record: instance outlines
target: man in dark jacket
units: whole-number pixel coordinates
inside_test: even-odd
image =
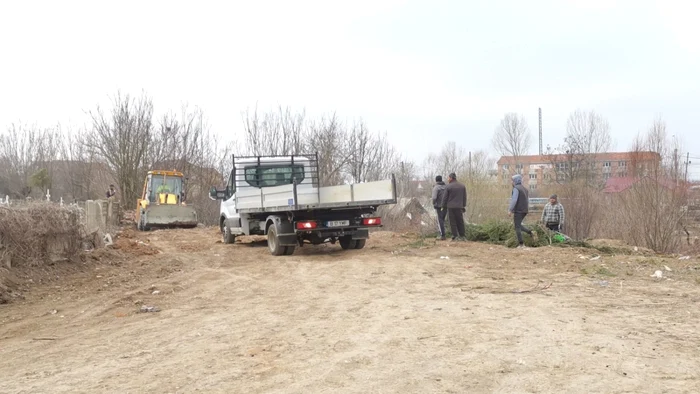
[[[439,175],[435,177],[436,184],[433,189],[432,194],[432,203],[436,211],[438,222],[438,227],[439,233],[438,240],[446,240],[445,223],[445,219],[448,211],[442,209],[441,204],[444,196],[445,188],[445,184],[442,179],[442,176]]]
[[[442,208],[447,210],[449,220],[452,233],[452,241],[466,241],[464,218],[464,213],[466,212],[467,198],[466,186],[457,181],[455,173],[451,173],[448,178],[448,185],[446,185],[444,195],[442,202]]]
[[[517,248],[523,248],[524,244],[522,236],[522,232],[529,234],[537,243],[537,233],[530,230],[522,225],[523,220],[529,211],[529,196],[528,191],[522,184],[522,177],[519,173],[512,177],[512,183],[513,187],[512,196],[509,207],[509,215],[513,215],[516,235],[519,244]]]

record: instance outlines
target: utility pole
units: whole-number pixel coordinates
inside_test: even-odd
[[[471,181],[472,177],[472,154],[470,150],[469,155],[469,178]]]
[[[674,149],[674,176],[676,180],[676,186],[680,185],[679,184],[679,163],[678,148]]]
[[[689,156],[689,152],[688,151],[686,156],[685,171],[685,181],[687,185],[688,179],[688,169],[690,162]]]
[[[538,108],[539,118],[539,155],[542,156],[543,154],[543,139],[542,120],[542,112],[541,108]]]

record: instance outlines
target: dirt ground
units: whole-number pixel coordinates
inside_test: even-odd
[[[88,253],[83,262],[65,262],[37,273],[17,271],[13,277],[23,297],[0,307],[0,393],[108,392],[211,393],[460,393],[471,392],[528,393],[700,393],[700,260],[640,255],[597,256],[594,250],[547,248],[517,250],[480,243],[450,244],[385,232],[374,234],[364,250],[343,252],[339,246],[304,247],[289,257],[270,257],[264,243],[246,239],[235,245],[223,245],[215,229],[193,229],[124,234],[116,248]],[[156,306],[160,312],[139,313],[141,306]],[[659,269],[663,278],[650,277]]]

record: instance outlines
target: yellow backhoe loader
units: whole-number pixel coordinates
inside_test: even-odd
[[[136,216],[137,228],[141,231],[147,231],[153,228],[192,228],[197,226],[198,221],[195,209],[185,203],[185,179],[182,173],[177,171],[159,170],[155,171],[149,171],[146,177],[141,197],[138,201]]]

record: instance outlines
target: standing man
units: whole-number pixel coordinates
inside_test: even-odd
[[[443,200],[441,205],[443,209],[447,209],[452,235],[452,241],[466,241],[464,218],[464,213],[466,212],[467,200],[467,194],[466,187],[457,180],[455,173],[451,173],[448,177],[448,183],[445,187]]]
[[[447,214],[447,210],[443,210],[441,206],[445,191],[445,182],[444,184],[441,174],[435,177],[436,184],[433,189],[432,194],[432,202],[437,215],[439,233],[438,240],[446,240],[445,223],[445,219]]]
[[[562,231],[564,224],[565,214],[564,210],[563,205],[558,202],[558,196],[555,194],[551,195],[549,200],[550,204],[545,205],[542,214],[541,221],[549,230],[557,232]]]
[[[106,192],[106,197],[108,200],[112,200],[115,198],[116,194],[116,190],[114,184],[110,184],[108,189]]]
[[[509,215],[514,217],[514,224],[516,235],[518,242],[518,248],[523,248],[524,244],[522,236],[522,232],[529,234],[536,243],[538,239],[537,233],[521,225],[529,210],[529,196],[528,191],[522,184],[522,177],[519,173],[512,177],[512,182],[513,188],[511,201],[509,207]]]

